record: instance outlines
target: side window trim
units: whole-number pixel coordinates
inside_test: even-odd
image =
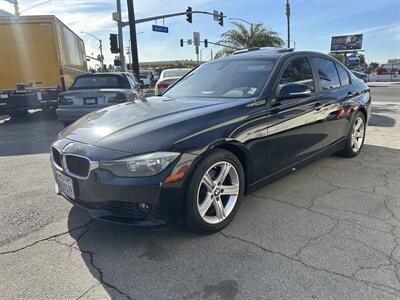
[[[297,59],[306,58],[308,62],[311,69],[312,74],[314,83],[314,91],[310,92],[312,97],[318,91],[316,83],[317,83],[315,73],[309,55],[303,54],[298,54],[296,55],[290,56],[282,65],[282,67],[277,77],[273,86],[271,96],[272,94],[272,98],[276,98],[276,91],[282,77],[288,65],[293,61]]]
[[[320,92],[333,91],[338,89],[342,87],[340,77],[336,64],[336,62],[329,58],[329,57],[317,55],[311,55],[310,58],[311,64],[316,76],[317,76],[317,80],[320,91]],[[339,80],[340,85],[334,88],[332,88],[325,90],[322,89],[321,80],[318,73],[318,70],[313,61],[312,58],[316,58],[323,59],[327,60],[333,63]]]
[[[339,75],[339,79],[342,87],[351,85],[352,82],[351,77],[347,69],[338,62],[335,62],[335,66]],[[345,72],[347,76],[348,80],[349,83],[347,85],[343,85],[341,77],[340,78],[339,68],[342,68]]]

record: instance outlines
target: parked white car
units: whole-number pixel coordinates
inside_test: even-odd
[[[162,94],[167,88],[178,80],[189,72],[192,69],[186,68],[176,68],[172,69],[166,69],[162,71],[158,80],[155,86],[155,95],[158,96],[162,95]]]
[[[154,76],[152,72],[150,71],[140,71],[139,76],[140,81],[142,81],[144,86],[145,87],[151,86],[150,85],[151,83],[154,78]]]

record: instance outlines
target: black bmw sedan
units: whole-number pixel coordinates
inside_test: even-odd
[[[239,207],[242,196],[326,155],[337,153],[345,157],[352,157],[359,154],[363,146],[366,128],[370,113],[371,96],[368,87],[339,62],[326,55],[313,52],[294,52],[289,49],[251,49],[201,65],[174,84],[160,97],[131,101],[94,112],[80,119],[60,133],[51,150],[51,163],[56,182],[56,191],[70,202],[87,210],[95,218],[107,221],[136,225],[161,225],[182,214],[188,228],[196,231],[211,232],[219,230],[231,222]]]

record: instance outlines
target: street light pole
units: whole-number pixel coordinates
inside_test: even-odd
[[[102,43],[101,39],[98,38],[92,34],[88,32],[82,31],[80,32],[86,34],[87,34],[96,39],[99,41],[100,58],[100,61],[102,70],[104,70],[104,62],[103,64],[104,58],[102,48]]]
[[[288,33],[287,42],[287,47],[290,48],[290,7],[289,0],[287,0],[286,3],[286,8],[287,24],[287,29]]]
[[[14,9],[15,13],[16,16],[20,16],[20,12],[18,0],[5,0],[5,1],[10,3],[14,5]]]
[[[233,18],[228,18],[228,20],[238,20],[242,22],[246,23],[251,26],[253,26],[253,23],[251,23],[243,19],[239,18],[231,17]]]

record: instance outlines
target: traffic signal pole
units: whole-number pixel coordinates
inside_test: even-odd
[[[123,36],[122,28],[123,28],[121,16],[122,16],[121,11],[121,4],[120,0],[116,0],[117,6],[118,22],[117,20],[118,30],[118,40],[120,52],[119,53],[121,64],[121,71],[125,71],[126,70],[125,57],[124,53]]]
[[[126,61],[122,62],[123,58],[122,31],[122,27],[129,25],[130,29],[131,54],[132,56],[132,69],[135,75],[139,79],[139,66],[137,45],[136,30],[136,24],[162,19],[184,15],[190,15],[190,19],[187,19],[190,23],[192,14],[200,14],[215,15],[214,13],[203,11],[192,11],[190,7],[188,7],[188,10],[184,12],[169,14],[155,16],[136,20],[135,17],[133,0],[127,0],[129,22],[122,22],[121,17],[120,0],[117,0],[117,9],[119,16],[118,26],[119,32],[120,49],[121,65],[125,67],[125,62]],[[224,16],[222,12],[218,12],[217,20],[219,25],[223,26],[223,19],[227,17]]]
[[[138,57],[137,40],[136,33],[135,16],[134,9],[133,0],[127,0],[128,13],[130,32],[131,51],[132,63],[132,69],[138,81],[140,80],[139,77],[139,62]],[[121,51],[123,52],[123,47]]]

